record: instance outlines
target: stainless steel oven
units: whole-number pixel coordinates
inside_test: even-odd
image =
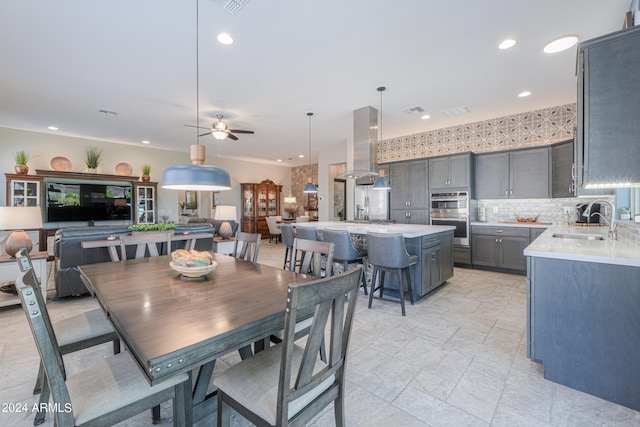
[[[430,194],[430,221],[431,225],[439,225],[454,226],[454,245],[469,247],[470,243],[470,203],[468,191],[458,191],[456,192],[439,192]]]

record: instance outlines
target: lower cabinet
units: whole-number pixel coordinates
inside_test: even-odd
[[[472,258],[472,265],[477,266],[492,267],[517,271],[525,273],[527,268],[526,259],[523,252],[530,242],[530,232],[528,227],[512,227],[478,226],[474,225],[471,232],[472,240],[471,244]]]
[[[395,221],[396,223],[405,224],[429,224],[428,211],[423,209],[392,209],[391,212],[390,219]]]

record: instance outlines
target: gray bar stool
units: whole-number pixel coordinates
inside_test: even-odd
[[[317,235],[316,228],[314,227],[296,227],[296,238],[300,239],[311,240],[318,240]]]
[[[342,263],[345,271],[349,270],[350,265],[364,264],[364,259],[367,255],[367,249],[359,249],[355,247],[351,239],[348,231],[344,230],[333,230],[327,229],[322,231],[323,237],[323,241],[328,242],[333,242],[335,246],[334,253],[334,262]],[[367,289],[365,276],[363,273],[362,278],[362,285],[365,295],[368,294]]]
[[[406,277],[407,290],[412,306],[414,301],[409,270],[410,266],[418,262],[418,256],[407,253],[403,234],[395,234],[367,233],[368,261],[373,267],[373,272],[371,280],[371,285],[368,308],[371,308],[374,293],[376,289],[380,290],[381,299],[383,295],[385,272],[396,273],[398,278],[401,308],[403,317],[406,315],[404,302],[405,298],[404,282],[403,277]],[[380,283],[378,287],[374,288],[378,272],[381,272]]]
[[[293,246],[295,237],[293,227],[291,224],[282,223],[280,227],[282,240],[286,247],[283,268],[288,270],[294,254],[293,251]]]

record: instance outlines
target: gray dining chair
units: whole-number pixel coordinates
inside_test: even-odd
[[[315,227],[296,227],[296,237],[301,239],[310,240],[318,240],[317,236],[317,232]]]
[[[293,226],[285,223],[280,226],[282,240],[286,248],[285,251],[283,266],[283,269],[289,269],[289,266],[293,259],[293,245],[295,237]]]
[[[61,353],[45,303],[36,285],[37,281],[32,269],[26,268],[17,278],[16,287],[40,356],[49,388],[54,401],[61,410],[53,411],[55,426],[95,426],[112,425],[138,414],[149,408],[157,407],[165,401],[172,399],[174,425],[179,426],[191,425],[191,379],[187,373],[175,375],[151,387],[128,352],[119,353],[103,359],[96,364],[67,377]]]
[[[333,401],[336,426],[345,426],[345,403],[346,385],[345,370],[348,360],[348,352],[362,268],[359,266],[342,274],[304,283],[291,283],[288,288],[284,327],[284,338],[283,342],[258,353],[254,356],[234,365],[216,377],[213,381],[218,393],[217,426],[230,426],[230,407],[254,424],[264,426],[305,425]],[[297,345],[295,336],[298,317],[313,311],[311,330],[304,346]],[[326,363],[318,359],[317,354],[324,339],[327,326],[330,330],[329,339],[330,356]]]
[[[174,232],[171,231],[167,232],[142,232],[131,235],[124,235],[120,237],[121,245],[121,260],[127,260],[127,246],[136,246],[135,255],[135,259],[144,258],[147,254],[151,257],[159,256],[158,244],[167,244],[167,254],[171,254],[171,237]]]
[[[59,351],[61,356],[109,342],[113,342],[113,354],[120,353],[120,339],[101,309],[94,309],[71,315],[52,323],[52,328],[56,338]],[[38,425],[44,422],[46,417],[46,411],[40,410],[42,403],[48,403],[50,391],[43,364],[41,360],[39,367],[36,383],[33,391],[33,395],[40,394],[38,405],[33,425]],[[34,289],[41,295],[39,285],[30,258],[26,249],[22,249],[15,255],[21,272],[31,275],[30,280]],[[45,303],[44,298],[41,303]]]
[[[254,263],[257,263],[258,256],[262,235],[259,233],[249,233],[240,231],[236,231],[234,246],[232,254],[235,258]]]

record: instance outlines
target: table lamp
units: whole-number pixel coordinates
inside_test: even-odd
[[[231,237],[232,233],[232,228],[228,221],[236,221],[237,219],[236,207],[228,205],[220,205],[216,207],[214,220],[218,220],[223,221],[220,226],[219,231],[219,235],[222,239],[227,240]]]
[[[30,252],[33,246],[30,236],[23,230],[30,229],[38,229],[42,228],[42,217],[40,207],[0,207],[0,230],[15,230],[5,239],[5,252],[12,257],[22,248],[26,248]]]

